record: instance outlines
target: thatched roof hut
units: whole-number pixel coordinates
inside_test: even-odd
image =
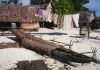
[[[11,4],[6,4],[0,3],[0,22],[36,22],[37,20],[36,16],[35,18],[34,7],[32,6],[26,6]]]
[[[89,23],[93,20],[95,19],[95,12],[93,11],[86,11],[84,12],[80,12],[79,21],[79,23]]]

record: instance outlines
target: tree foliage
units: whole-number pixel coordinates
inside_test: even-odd
[[[21,0],[3,0],[0,2],[5,3],[12,4],[10,3],[17,4],[23,4],[19,2]]]
[[[57,13],[58,14],[73,14],[73,13],[85,10],[89,10],[87,8],[83,7],[83,4],[88,3],[88,0],[52,0],[53,12]]]

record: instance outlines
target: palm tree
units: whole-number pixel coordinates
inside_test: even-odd
[[[19,0],[5,0],[0,2],[5,3],[11,4],[9,3],[18,4],[19,2]]]
[[[10,3],[18,4],[19,2],[19,0],[10,0]]]

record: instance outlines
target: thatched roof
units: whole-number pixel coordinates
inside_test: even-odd
[[[32,6],[24,6],[20,5],[8,4],[4,4],[0,3],[0,22],[34,22],[32,21],[36,22],[37,20],[34,13],[34,7]]]

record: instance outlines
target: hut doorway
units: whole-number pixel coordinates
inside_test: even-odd
[[[20,23],[14,23],[4,22],[0,22],[0,31],[9,31],[14,28],[20,28]]]

